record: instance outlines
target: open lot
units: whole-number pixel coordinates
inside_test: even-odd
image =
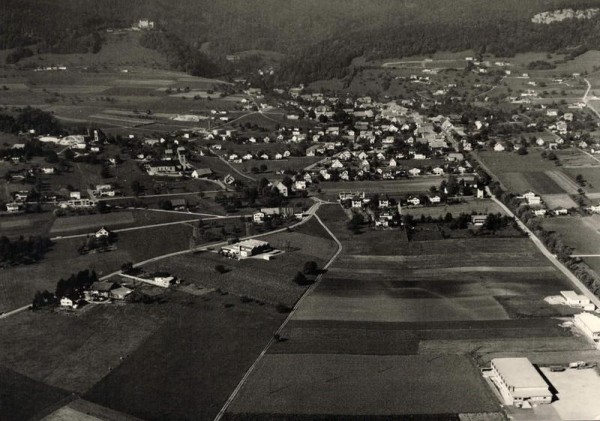
[[[592,369],[580,370],[567,370],[563,372],[553,372],[547,367],[542,367],[541,371],[556,391],[558,400],[552,403],[552,407],[558,414],[562,420],[572,420],[599,419],[600,415],[600,401],[598,400],[596,391],[600,389],[600,377],[597,371]]]
[[[229,413],[246,415],[245,419],[252,419],[253,414],[268,414],[275,419],[279,414],[310,415],[362,416],[375,415],[418,415],[433,414],[437,415],[499,411],[499,407],[485,386],[478,370],[466,357],[448,355],[435,357],[407,356],[331,355],[300,354],[295,355],[269,354],[263,358],[229,409]]]

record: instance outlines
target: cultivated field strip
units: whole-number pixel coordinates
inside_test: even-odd
[[[267,354],[229,409],[234,414],[289,414],[331,414],[343,418],[345,414],[358,415],[447,414],[469,412],[497,412],[500,407],[486,386],[478,370],[467,357],[457,355],[431,356],[405,355],[390,356],[315,354]],[[454,367],[450,372],[447,367]]]

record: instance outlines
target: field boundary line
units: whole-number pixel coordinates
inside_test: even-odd
[[[291,319],[292,319],[304,299],[311,294],[318,285],[322,279],[323,274],[320,274],[315,281],[302,295],[298,300],[284,321],[269,341],[265,347],[244,375],[223,406],[213,421],[220,421],[225,413],[238,395],[250,376],[262,360],[272,345]],[[324,203],[320,201],[316,203],[317,207],[313,215],[321,225],[338,245],[338,249],[324,266],[326,270],[337,258],[343,249],[342,244],[316,213],[319,206]]]

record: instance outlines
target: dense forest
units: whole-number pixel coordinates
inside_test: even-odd
[[[66,52],[94,52],[100,49],[106,28],[130,26],[137,19],[145,17],[155,21],[163,31],[144,37],[143,45],[162,51],[174,68],[200,75],[209,75],[226,71],[225,66],[213,64],[229,53],[252,50],[272,50],[288,55],[277,72],[277,79],[282,82],[302,82],[331,77],[342,77],[352,71],[348,66],[355,57],[380,58],[432,53],[439,50],[458,51],[469,49],[499,56],[510,56],[523,51],[569,52],[575,48],[577,53],[594,48],[600,49],[600,17],[584,20],[567,20],[547,25],[531,23],[532,16],[540,12],[570,7],[580,9],[597,5],[594,0],[452,0],[252,0],[98,0],[3,0],[0,5],[0,48],[21,48],[11,60],[29,54],[27,47],[34,53],[43,51]]]

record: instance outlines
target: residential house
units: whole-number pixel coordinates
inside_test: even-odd
[[[253,222],[259,224],[264,222],[265,218],[265,213],[260,211],[259,212],[255,212],[253,215]]]
[[[279,192],[282,196],[287,197],[288,197],[289,193],[288,187],[283,184],[284,183],[278,182],[273,186],[279,191]]]
[[[499,152],[505,151],[505,146],[501,143],[499,142],[494,145],[494,151]]]
[[[95,233],[95,237],[98,239],[105,238],[109,238],[111,233],[106,228],[102,227]]]
[[[414,196],[412,197],[410,197],[407,201],[408,203],[413,205],[414,206],[419,206],[421,203],[420,199],[418,197]]]

